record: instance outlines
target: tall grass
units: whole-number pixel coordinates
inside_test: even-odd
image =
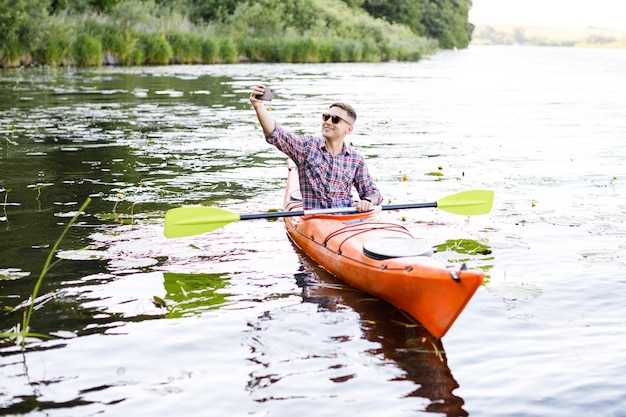
[[[98,66],[102,64],[103,58],[102,42],[96,37],[86,34],[80,34],[74,41],[72,50],[74,61],[77,66],[85,67],[92,66]]]
[[[151,65],[163,65],[168,64],[174,53],[173,49],[163,33],[160,34],[156,33],[147,33],[139,35],[139,39],[138,46],[142,51],[144,58],[144,64]]]

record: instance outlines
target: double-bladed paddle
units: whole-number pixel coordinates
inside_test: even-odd
[[[295,216],[346,213],[357,213],[356,208],[352,207],[321,209],[297,211],[271,212],[251,214],[240,214],[220,208],[201,206],[188,206],[168,210],[165,217],[164,233],[166,237],[185,237],[209,232],[239,220],[268,219]],[[437,208],[450,213],[462,215],[480,215],[490,213],[493,204],[494,194],[492,190],[471,190],[453,194],[442,198],[434,202],[387,205],[380,208],[384,210],[394,210],[418,208]]]

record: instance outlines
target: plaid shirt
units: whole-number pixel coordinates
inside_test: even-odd
[[[324,139],[308,135],[304,136],[295,135],[276,124],[274,131],[266,136],[266,141],[287,155],[298,167],[300,186],[305,210],[323,208],[350,207],[354,206],[351,192],[353,184],[360,198],[370,195],[376,195],[380,203],[382,197],[373,179],[370,175],[363,156],[356,150],[344,143],[342,152],[334,156],[327,150]]]

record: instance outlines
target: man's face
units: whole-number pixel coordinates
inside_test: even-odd
[[[353,128],[352,124],[347,121],[351,119],[350,118],[347,111],[339,107],[331,107],[327,112],[323,114],[322,129],[322,136],[327,139],[343,139],[347,133],[351,132]]]

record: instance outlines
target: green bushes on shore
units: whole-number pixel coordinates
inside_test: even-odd
[[[49,16],[29,13],[28,6],[46,0],[17,0],[22,20],[4,25],[16,33],[28,32],[28,36],[8,36],[0,39],[0,66],[37,65],[99,66],[104,64],[128,66],[135,65],[202,64],[248,62],[278,62],[295,63],[413,61],[438,49],[437,41],[417,36],[406,27],[370,17],[366,12],[353,9],[340,0],[262,0],[250,3],[242,2],[233,13],[216,24],[204,25],[193,24],[186,17],[168,9],[160,8],[149,0],[128,0],[119,2],[105,14],[84,11],[78,14],[65,10]],[[5,0],[0,0],[0,15],[3,10]],[[306,16],[299,14],[302,9],[308,10]]]

